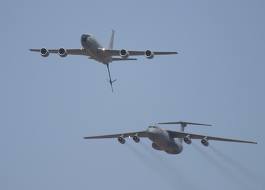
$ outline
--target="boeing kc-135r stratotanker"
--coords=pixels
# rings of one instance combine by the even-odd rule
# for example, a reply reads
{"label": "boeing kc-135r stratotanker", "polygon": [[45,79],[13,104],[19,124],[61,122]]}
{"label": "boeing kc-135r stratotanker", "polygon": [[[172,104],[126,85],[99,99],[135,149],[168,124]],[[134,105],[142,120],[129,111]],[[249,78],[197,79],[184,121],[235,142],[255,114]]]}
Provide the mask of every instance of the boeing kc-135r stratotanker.
{"label": "boeing kc-135r stratotanker", "polygon": [[81,37],[81,42],[82,48],[76,49],[66,49],[62,48],[56,49],[48,49],[44,48],[38,49],[30,49],[30,51],[36,52],[40,52],[40,53],[43,57],[47,57],[51,53],[55,53],[62,57],[66,57],[68,55],[79,55],[86,56],[90,59],[93,59],[97,61],[106,65],[108,70],[109,80],[109,82],[111,86],[112,92],[113,90],[113,82],[117,81],[116,80],[112,80],[110,74],[109,63],[116,61],[137,60],[136,58],[130,58],[130,56],[144,56],[149,59],[153,58],[156,55],[164,55],[177,54],[177,52],[164,52],[147,50],[145,51],[138,51],[122,49],[118,50],[113,49],[114,39],[114,31],[112,31],[112,32],[108,48],[105,48],[99,44],[99,43],[92,35],[88,34],[83,34]]}
{"label": "boeing kc-135r stratotanker", "polygon": [[120,143],[124,145],[126,137],[131,137],[136,143],[140,143],[140,138],[149,138],[152,142],[152,147],[157,150],[164,151],[169,154],[178,154],[182,152],[183,148],[183,141],[188,144],[191,144],[192,139],[200,139],[202,144],[205,146],[209,146],[209,141],[213,140],[218,141],[245,143],[257,144],[257,142],[241,140],[210,136],[206,135],[201,135],[192,133],[188,133],[184,132],[184,128],[189,125],[212,126],[207,124],[195,123],[179,121],[180,122],[171,122],[157,123],[160,124],[178,124],[182,127],[180,131],[173,131],[164,129],[157,126],[150,126],[144,131],[132,132],[107,135],[95,136],[84,137],[84,139],[96,139],[113,138],[117,138]]}

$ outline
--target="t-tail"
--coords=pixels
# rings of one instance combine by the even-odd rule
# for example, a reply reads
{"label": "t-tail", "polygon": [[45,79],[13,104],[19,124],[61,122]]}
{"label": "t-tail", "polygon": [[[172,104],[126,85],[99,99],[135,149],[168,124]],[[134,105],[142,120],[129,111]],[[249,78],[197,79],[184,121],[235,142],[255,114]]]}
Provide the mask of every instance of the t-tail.
{"label": "t-tail", "polygon": [[180,121],[176,121],[178,122],[161,122],[157,124],[161,124],[174,125],[180,125],[181,127],[181,131],[183,132],[185,127],[187,127],[189,125],[193,125],[208,126],[213,126],[209,124],[196,123],[190,122]]}
{"label": "t-tail", "polygon": [[[179,130],[182,132],[184,132],[186,126],[187,127],[188,125],[192,125],[205,126],[213,126],[209,124],[196,123],[190,122],[180,121],[176,121],[178,122],[161,122],[157,124],[161,124],[174,125],[180,125],[181,129]],[[175,140],[182,144],[183,140],[185,141],[186,140],[182,138],[179,138]]]}

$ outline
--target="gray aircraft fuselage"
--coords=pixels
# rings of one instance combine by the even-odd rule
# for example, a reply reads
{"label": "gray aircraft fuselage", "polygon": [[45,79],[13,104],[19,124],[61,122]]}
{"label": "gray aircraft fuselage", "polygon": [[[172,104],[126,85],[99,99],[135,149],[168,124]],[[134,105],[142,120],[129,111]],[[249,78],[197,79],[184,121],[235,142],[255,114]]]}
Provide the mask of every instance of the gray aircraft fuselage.
{"label": "gray aircraft fuselage", "polygon": [[183,139],[175,139],[170,137],[167,131],[155,126],[150,126],[146,131],[148,135],[148,137],[153,143],[152,142],[152,147],[157,150],[161,150],[166,152],[169,154],[177,154],[181,153],[183,149],[182,140]]}
{"label": "gray aircraft fuselage", "polygon": [[100,62],[101,63],[106,64],[110,63],[112,59],[111,60],[111,55],[106,54],[106,52],[104,52],[103,48],[95,38],[88,34],[83,34],[81,37],[81,43],[82,47],[88,51],[92,58]]}

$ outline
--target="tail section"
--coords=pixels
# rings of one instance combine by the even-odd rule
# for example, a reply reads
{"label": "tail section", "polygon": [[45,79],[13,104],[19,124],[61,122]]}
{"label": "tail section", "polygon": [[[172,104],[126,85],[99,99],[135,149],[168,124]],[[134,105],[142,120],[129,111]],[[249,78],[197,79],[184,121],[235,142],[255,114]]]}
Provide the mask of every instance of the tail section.
{"label": "tail section", "polygon": [[[176,121],[178,122],[162,122],[157,124],[163,124],[176,125],[180,125],[181,129],[181,130],[179,131],[184,132],[186,126],[187,127],[189,125],[193,125],[208,126],[213,126],[209,124],[196,123],[190,122],[180,121]],[[185,142],[185,138],[178,138],[174,140],[178,142],[179,142],[181,145],[184,139]]]}
{"label": "tail section", "polygon": [[113,49],[114,42],[114,38],[115,32],[113,29],[112,32],[109,44],[108,49],[111,49],[109,50]]}

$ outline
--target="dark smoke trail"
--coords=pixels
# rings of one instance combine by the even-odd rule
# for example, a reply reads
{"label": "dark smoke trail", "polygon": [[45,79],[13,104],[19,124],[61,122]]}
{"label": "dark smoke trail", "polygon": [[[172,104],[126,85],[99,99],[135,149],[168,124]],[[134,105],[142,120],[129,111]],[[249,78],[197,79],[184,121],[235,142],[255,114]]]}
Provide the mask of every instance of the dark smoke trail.
{"label": "dark smoke trail", "polygon": [[262,180],[262,179],[258,178],[260,177],[254,174],[256,173],[253,172],[245,166],[238,161],[233,159],[233,158],[225,154],[219,150],[212,146],[209,148],[220,158],[229,165],[233,167],[233,169],[236,169],[240,174],[248,179],[250,179],[254,182],[262,187],[265,187],[265,185]]}
{"label": "dark smoke trail", "polygon": [[134,146],[128,143],[126,143],[127,146],[143,164],[145,166],[151,171],[154,172],[158,177],[159,175],[159,179],[161,179],[165,182],[162,182],[170,187],[168,188],[174,189],[176,188],[176,184],[172,184],[169,180],[169,178],[161,172],[161,168],[159,164],[157,163],[151,158],[145,154],[136,149]]}
{"label": "dark smoke trail", "polygon": [[[145,151],[148,152],[149,155],[152,160],[160,167],[160,171],[163,171],[164,174],[163,174],[168,180],[175,188],[177,187],[187,189],[188,186],[188,189],[199,189],[197,184],[196,186],[191,182],[186,179],[183,171],[179,171],[181,170],[173,164],[171,163],[170,163],[165,159],[168,155],[162,156],[157,151],[159,150],[153,150],[151,146],[148,145],[144,142],[140,142]],[[175,155],[170,155],[171,156],[177,156]],[[165,152],[162,153],[166,154]]]}
{"label": "dark smoke trail", "polygon": [[206,158],[208,162],[215,166],[218,171],[219,172],[220,172],[223,177],[228,180],[231,181],[241,189],[251,189],[247,183],[239,179],[238,180],[238,176],[233,174],[230,169],[226,167],[212,156],[207,152],[202,150],[201,147],[200,147],[194,143],[192,143],[193,147],[205,158]]}
{"label": "dark smoke trail", "polygon": [[134,154],[139,160],[143,162],[145,166],[148,166],[148,169],[155,170],[155,169],[149,159],[146,155],[142,153],[132,145],[129,143],[125,143],[126,146],[127,144],[127,146]]}

